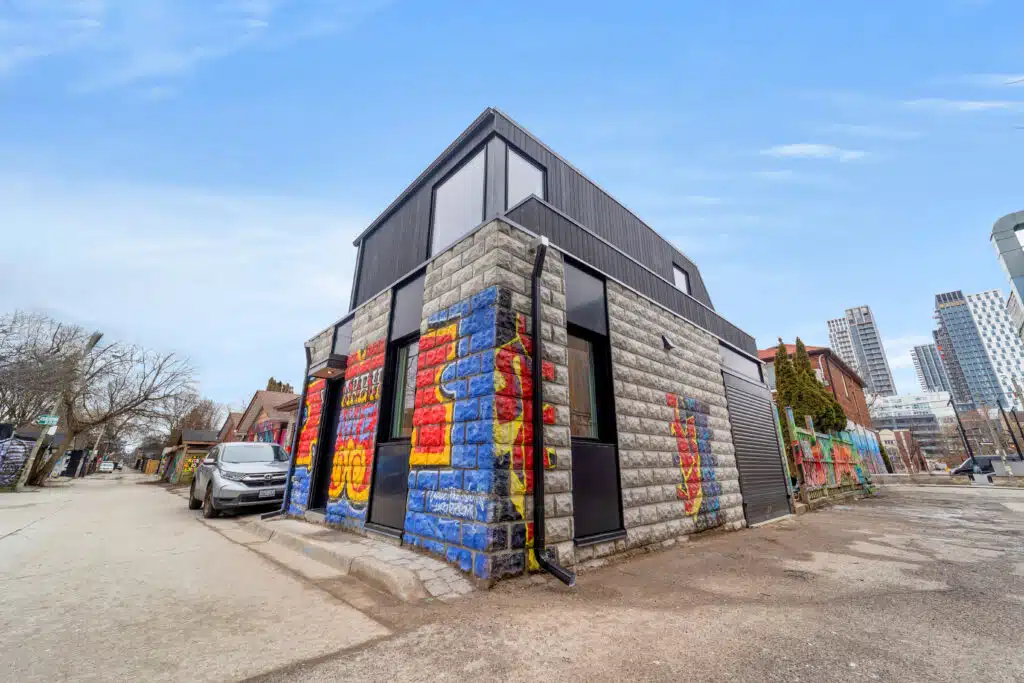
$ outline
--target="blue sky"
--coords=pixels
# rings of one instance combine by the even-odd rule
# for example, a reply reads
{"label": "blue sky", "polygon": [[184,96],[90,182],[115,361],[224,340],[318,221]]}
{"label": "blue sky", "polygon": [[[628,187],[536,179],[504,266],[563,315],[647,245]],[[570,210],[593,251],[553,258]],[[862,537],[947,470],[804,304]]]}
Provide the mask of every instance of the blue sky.
{"label": "blue sky", "polygon": [[220,402],[241,403],[271,375],[298,380],[304,340],[346,312],[354,255],[351,241],[486,105],[501,107],[697,260],[718,310],[768,347],[779,335],[827,345],[826,319],[865,303],[876,313],[901,393],[918,391],[907,348],[930,338],[934,293],[1008,288],[988,238],[994,220],[1023,206],[1020,181],[1024,146],[1024,6],[1010,0],[930,0],[894,2],[439,3],[325,0],[9,0],[0,9],[0,311],[29,307],[104,330],[111,336],[189,355],[198,368],[204,392]]}

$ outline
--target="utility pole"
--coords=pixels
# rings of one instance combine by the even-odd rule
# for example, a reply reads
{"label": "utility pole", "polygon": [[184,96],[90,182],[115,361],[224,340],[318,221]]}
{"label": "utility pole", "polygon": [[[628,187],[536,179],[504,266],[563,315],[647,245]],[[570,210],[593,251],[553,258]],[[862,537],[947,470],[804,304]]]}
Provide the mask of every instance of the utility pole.
{"label": "utility pole", "polygon": [[1006,454],[1005,449],[1003,448],[1001,440],[995,430],[989,417],[989,408],[982,401],[982,411],[984,414],[984,420],[995,445],[1002,464],[1008,476],[1012,476]]}
{"label": "utility pole", "polygon": [[1019,459],[1024,460],[1024,454],[1022,454],[1020,445],[1007,416],[1001,405],[1001,400],[996,400],[1004,421],[1013,441]]}
{"label": "utility pole", "polygon": [[970,459],[972,463],[972,469],[978,466],[967,435],[952,397],[952,395],[948,403],[953,409],[959,428],[962,437]]}

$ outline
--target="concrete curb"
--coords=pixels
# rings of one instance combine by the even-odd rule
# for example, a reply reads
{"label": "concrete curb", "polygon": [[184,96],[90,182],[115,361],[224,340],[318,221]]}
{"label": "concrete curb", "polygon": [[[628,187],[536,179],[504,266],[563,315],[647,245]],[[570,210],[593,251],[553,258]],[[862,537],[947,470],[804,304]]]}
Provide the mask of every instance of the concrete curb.
{"label": "concrete curb", "polygon": [[272,524],[259,519],[237,520],[240,526],[268,541],[287,547],[325,565],[361,580],[406,602],[413,602],[425,599],[431,596],[413,570],[389,564],[378,559],[349,552],[343,547],[275,529]]}

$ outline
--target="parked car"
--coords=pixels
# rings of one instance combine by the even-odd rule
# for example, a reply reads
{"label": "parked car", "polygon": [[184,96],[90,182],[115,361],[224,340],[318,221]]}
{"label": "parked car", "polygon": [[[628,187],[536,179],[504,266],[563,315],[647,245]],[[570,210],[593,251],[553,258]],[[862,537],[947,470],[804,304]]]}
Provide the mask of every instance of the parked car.
{"label": "parked car", "polygon": [[188,502],[189,509],[196,510],[202,508],[204,517],[209,518],[214,517],[225,511],[237,511],[259,506],[280,505],[284,495],[289,459],[287,452],[277,444],[263,443],[225,443],[214,447],[196,469],[192,482]]}
{"label": "parked car", "polygon": [[98,471],[100,473],[112,473],[115,469],[113,461],[104,461],[99,464]]}
{"label": "parked car", "polygon": [[975,462],[978,469],[977,473],[982,474],[990,474],[995,471],[991,463],[994,458],[990,456],[977,456],[973,461],[969,458],[950,472],[951,475],[958,475],[975,473]]}

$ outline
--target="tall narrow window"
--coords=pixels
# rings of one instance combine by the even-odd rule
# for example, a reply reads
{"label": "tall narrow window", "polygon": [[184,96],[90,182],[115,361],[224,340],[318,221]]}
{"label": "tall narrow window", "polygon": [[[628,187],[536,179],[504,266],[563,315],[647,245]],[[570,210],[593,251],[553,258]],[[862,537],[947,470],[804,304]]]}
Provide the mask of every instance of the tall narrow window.
{"label": "tall narrow window", "polygon": [[690,280],[687,271],[673,264],[673,269],[674,283],[676,287],[687,294],[691,294]]}
{"label": "tall narrow window", "polygon": [[393,402],[391,416],[391,427],[390,438],[395,439],[406,439],[411,438],[413,426],[413,414],[415,405],[416,378],[418,354],[418,340],[397,348],[397,354],[394,378]]}
{"label": "tall narrow window", "polygon": [[570,428],[572,437],[598,438],[597,405],[594,350],[591,342],[569,334],[568,339],[568,367],[570,390]]}
{"label": "tall narrow window", "polygon": [[507,207],[511,207],[531,195],[536,195],[541,198],[545,198],[544,187],[544,171],[510,148],[507,153]]}
{"label": "tall narrow window", "polygon": [[436,255],[483,221],[484,212],[485,152],[481,150],[455,172],[435,188],[432,227],[432,255]]}

